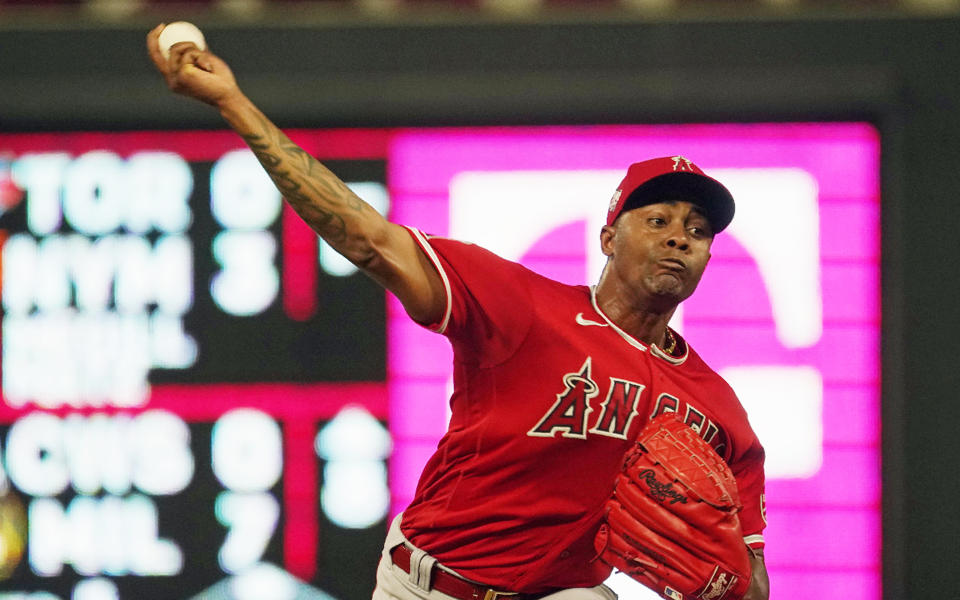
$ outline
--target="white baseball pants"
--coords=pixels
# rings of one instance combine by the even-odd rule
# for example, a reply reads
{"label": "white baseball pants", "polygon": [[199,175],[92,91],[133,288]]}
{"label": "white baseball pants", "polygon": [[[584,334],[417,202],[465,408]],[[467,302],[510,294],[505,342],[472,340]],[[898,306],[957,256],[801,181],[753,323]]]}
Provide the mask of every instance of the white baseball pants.
{"label": "white baseball pants", "polygon": [[[458,600],[446,594],[429,588],[429,576],[432,566],[456,574],[456,572],[441,565],[432,557],[420,551],[416,552],[418,568],[411,565],[411,571],[415,570],[423,574],[419,579],[417,575],[412,576],[395,565],[390,556],[390,550],[402,543],[407,543],[409,547],[413,547],[400,530],[401,514],[393,520],[388,532],[377,571],[377,585],[373,593],[372,600]],[[545,596],[540,600],[618,600],[617,595],[604,584],[590,588],[575,588],[565,589]]]}

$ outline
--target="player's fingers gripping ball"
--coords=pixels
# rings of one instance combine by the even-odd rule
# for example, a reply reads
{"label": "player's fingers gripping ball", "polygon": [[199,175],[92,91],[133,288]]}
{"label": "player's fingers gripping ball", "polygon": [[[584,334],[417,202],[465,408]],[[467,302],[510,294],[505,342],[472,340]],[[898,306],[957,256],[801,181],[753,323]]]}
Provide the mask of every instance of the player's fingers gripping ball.
{"label": "player's fingers gripping ball", "polygon": [[604,508],[604,522],[595,539],[595,547],[603,561],[671,600],[740,600],[749,588],[751,567],[737,513],[741,508],[734,476],[722,458],[692,429],[672,413],[654,418],[641,432],[636,445],[625,455],[624,466],[616,481],[614,491]]}
{"label": "player's fingers gripping ball", "polygon": [[192,43],[200,50],[207,50],[206,42],[202,32],[197,26],[191,23],[183,21],[177,21],[166,25],[157,38],[160,51],[165,59],[169,59],[170,49],[176,44],[182,42],[188,42]]}

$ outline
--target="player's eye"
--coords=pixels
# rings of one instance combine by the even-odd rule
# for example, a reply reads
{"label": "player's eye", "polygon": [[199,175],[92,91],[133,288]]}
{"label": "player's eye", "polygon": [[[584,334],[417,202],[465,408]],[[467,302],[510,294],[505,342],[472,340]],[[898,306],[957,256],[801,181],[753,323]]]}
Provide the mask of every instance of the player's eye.
{"label": "player's eye", "polygon": [[690,223],[687,230],[690,236],[700,239],[712,237],[712,229],[704,222],[697,220],[696,222]]}

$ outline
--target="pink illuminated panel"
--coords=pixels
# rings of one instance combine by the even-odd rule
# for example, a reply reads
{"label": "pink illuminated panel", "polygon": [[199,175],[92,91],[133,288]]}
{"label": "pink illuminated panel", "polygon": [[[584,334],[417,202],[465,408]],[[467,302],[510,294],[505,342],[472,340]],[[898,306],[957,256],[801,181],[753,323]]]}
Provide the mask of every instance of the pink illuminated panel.
{"label": "pink illuminated panel", "polygon": [[[499,129],[412,131],[395,136],[387,152],[393,220],[432,233],[476,242],[543,273],[571,283],[594,283],[602,265],[597,240],[609,198],[630,161],[683,154],[728,185],[738,200],[738,214],[732,226],[714,243],[712,261],[697,293],[680,310],[673,323],[738,392],[767,451],[767,561],[776,597],[875,600],[880,597],[879,286],[879,143],[875,130],[863,124],[750,125]],[[388,368],[391,429],[396,443],[390,469],[394,512],[402,510],[412,497],[421,468],[445,430],[451,353],[445,340],[412,324],[392,298],[388,308]]]}

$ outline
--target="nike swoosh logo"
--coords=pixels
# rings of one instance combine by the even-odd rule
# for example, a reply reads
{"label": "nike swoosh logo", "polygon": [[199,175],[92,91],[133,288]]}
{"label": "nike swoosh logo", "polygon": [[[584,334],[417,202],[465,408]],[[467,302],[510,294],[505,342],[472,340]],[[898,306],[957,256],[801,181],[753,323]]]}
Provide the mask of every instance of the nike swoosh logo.
{"label": "nike swoosh logo", "polygon": [[590,326],[607,327],[609,324],[591,320],[584,318],[582,311],[581,313],[576,314],[575,319],[576,323],[583,326]]}

